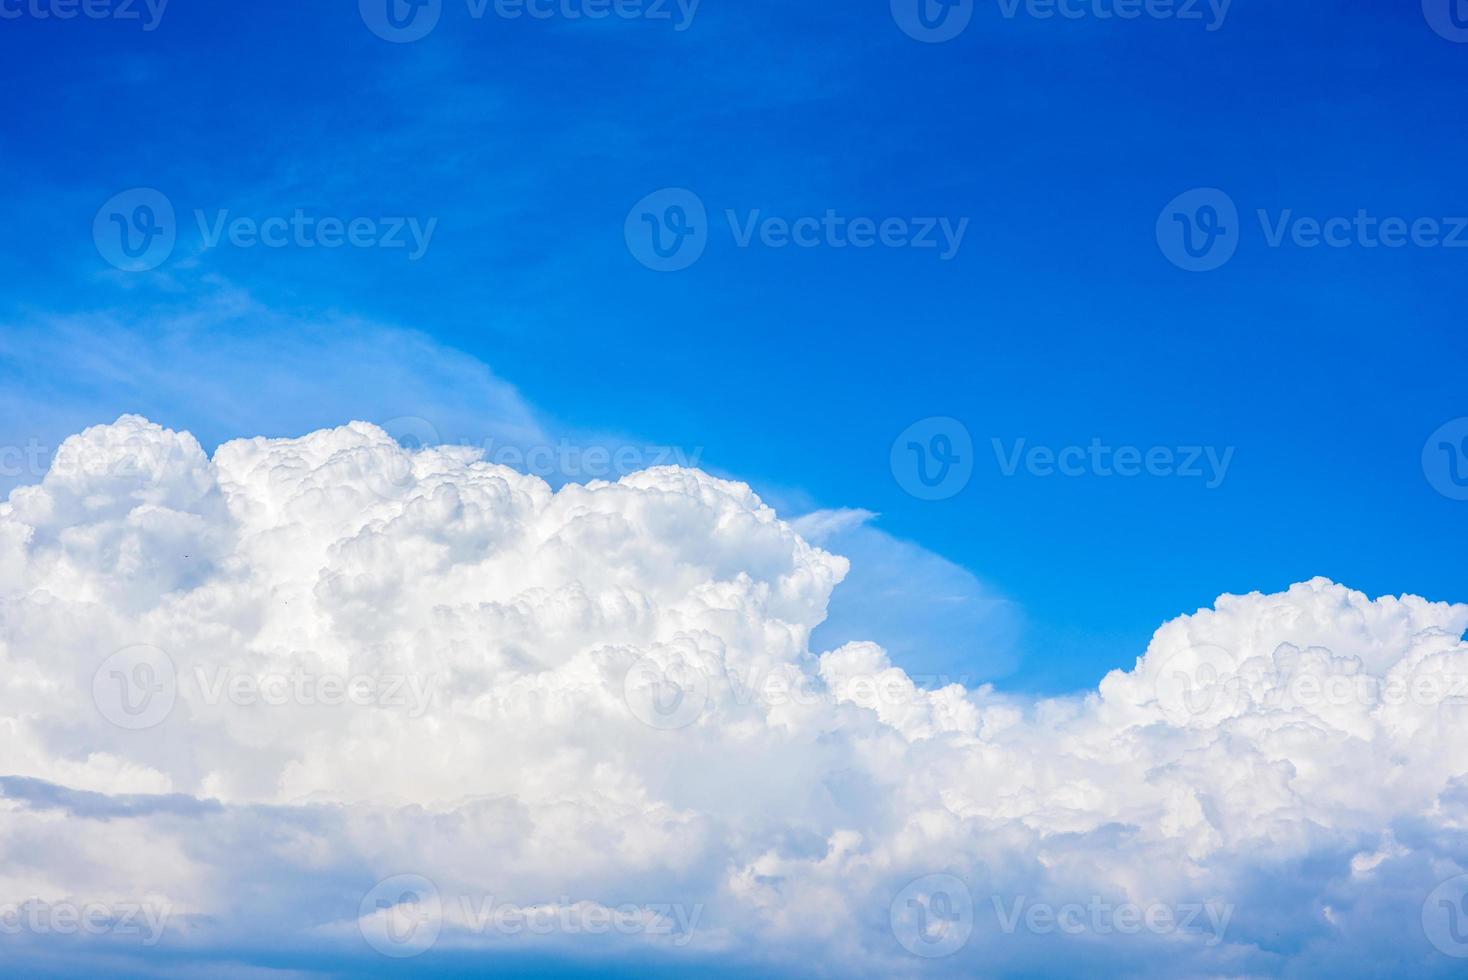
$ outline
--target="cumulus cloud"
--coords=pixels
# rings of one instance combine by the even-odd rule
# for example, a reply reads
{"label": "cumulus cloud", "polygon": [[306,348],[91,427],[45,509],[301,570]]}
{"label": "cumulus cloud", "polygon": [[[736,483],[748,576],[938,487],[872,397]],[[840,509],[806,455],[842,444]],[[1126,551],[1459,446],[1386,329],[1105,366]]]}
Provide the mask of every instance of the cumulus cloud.
{"label": "cumulus cloud", "polygon": [[454,446],[410,449],[364,422],[292,438],[233,440],[207,455],[195,437],[128,416],[68,438],[42,482],[15,490],[0,513],[0,921],[16,958],[38,973],[91,956],[112,971],[247,973],[255,967],[368,973],[556,957],[593,971],[609,964],[742,964],[774,974],[852,976],[1122,973],[1139,975],[1452,974],[1468,947],[1468,703],[1468,607],[1408,597],[1374,599],[1321,579],[1272,595],[1233,596],[1162,626],[1136,664],[1083,695],[1030,702],[984,686],[924,686],[889,649],[859,638],[825,650],[812,639],[854,568],[816,543],[853,528],[837,519],[788,524],[744,485],[673,466],[558,488]]}

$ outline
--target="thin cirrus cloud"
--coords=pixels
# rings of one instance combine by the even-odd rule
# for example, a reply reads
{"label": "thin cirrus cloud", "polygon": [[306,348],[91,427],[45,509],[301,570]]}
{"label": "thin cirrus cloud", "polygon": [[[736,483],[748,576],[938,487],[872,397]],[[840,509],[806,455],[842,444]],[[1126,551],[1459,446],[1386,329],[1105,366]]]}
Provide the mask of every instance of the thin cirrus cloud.
{"label": "thin cirrus cloud", "polygon": [[207,446],[246,434],[287,435],[361,418],[382,425],[401,438],[525,446],[547,440],[541,420],[515,389],[481,362],[414,331],[343,315],[301,315],[262,304],[245,291],[214,279],[197,289],[206,297],[173,306],[32,315],[8,322],[0,348],[0,368],[5,378],[0,445],[10,447],[0,465],[0,485],[6,489],[39,479],[44,470],[32,466],[30,447],[39,446],[45,461],[68,433],[138,410],[194,432]]}
{"label": "thin cirrus cloud", "polygon": [[1274,595],[1233,596],[1162,626],[1139,661],[1083,695],[1034,701],[983,687],[922,687],[887,649],[862,638],[831,648],[813,638],[855,572],[852,561],[806,539],[848,534],[864,514],[784,521],[745,485],[676,466],[559,488],[456,447],[410,449],[362,422],[297,437],[231,439],[207,455],[195,437],[127,415],[67,439],[45,478],[0,505],[0,724],[0,902],[144,909],[139,930],[87,939],[28,931],[15,961],[40,973],[58,949],[137,971],[154,962],[243,976],[262,964],[311,976],[353,971],[424,976],[538,956],[574,969],[694,969],[709,961],[785,975],[1215,975],[1455,973],[1468,815],[1468,710],[1457,682],[1468,675],[1468,606],[1361,594],[1319,578]]}
{"label": "thin cirrus cloud", "polygon": [[1021,608],[968,570],[916,544],[896,538],[873,525],[880,516],[856,507],[813,511],[790,522],[805,539],[849,558],[852,566],[842,586],[832,595],[826,619],[814,633],[814,644],[825,650],[851,641],[868,640],[880,643],[909,673],[930,687],[957,683],[970,688],[1007,677],[1018,664],[1024,619]]}

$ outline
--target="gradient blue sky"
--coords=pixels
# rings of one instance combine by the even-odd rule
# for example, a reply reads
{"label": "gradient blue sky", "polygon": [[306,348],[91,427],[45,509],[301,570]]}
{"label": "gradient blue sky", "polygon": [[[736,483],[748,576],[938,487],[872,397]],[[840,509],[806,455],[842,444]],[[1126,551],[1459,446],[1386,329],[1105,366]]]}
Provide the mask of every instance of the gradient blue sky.
{"label": "gradient blue sky", "polygon": [[[130,410],[197,432],[207,445],[238,435],[293,433],[332,422],[425,414],[423,386],[323,367],[319,386],[253,411],[248,398],[279,366],[281,328],[260,329],[259,316],[354,333],[364,323],[414,330],[483,364],[561,430],[625,432],[645,441],[701,449],[705,467],[749,481],[788,514],[846,506],[880,513],[875,526],[963,566],[1021,611],[1012,688],[1070,691],[1134,660],[1159,622],[1230,591],[1272,590],[1320,574],[1367,592],[1468,599],[1468,570],[1457,547],[1468,505],[1439,495],[1423,475],[1422,446],[1439,424],[1468,414],[1463,379],[1465,250],[1268,247],[1254,212],[1418,218],[1467,215],[1468,47],[1435,34],[1417,4],[1234,2],[1219,30],[1176,20],[1039,19],[984,3],[958,39],[924,45],[898,30],[885,0],[838,4],[703,1],[687,31],[647,20],[471,20],[462,0],[447,0],[437,29],[417,43],[389,44],[366,29],[355,3],[169,4],[155,31],[122,21],[0,19],[0,63],[10,83],[0,138],[7,236],[0,278],[7,436],[53,435]],[[1236,450],[1222,487],[1177,478],[1075,479],[1002,476],[989,446],[992,438],[1036,444],[1205,445]],[[291,213],[438,219],[429,252],[413,262],[400,250],[199,247],[192,209],[260,217]],[[776,215],[969,218],[962,250],[949,262],[923,250],[736,247],[720,217],[726,208]],[[180,214],[179,245],[157,273],[122,273],[105,263],[92,242],[92,218],[111,195],[138,186],[161,189]],[[623,238],[632,204],[664,186],[694,189],[716,220],[707,253],[687,271],[659,274],[638,264]],[[1154,226],[1168,200],[1196,186],[1224,189],[1243,214],[1238,255],[1215,272],[1185,273],[1160,252]],[[929,503],[905,494],[888,466],[896,434],[930,415],[962,419],[977,444],[973,479],[956,497]],[[198,315],[221,330],[147,348],[147,373],[103,342],[54,331],[55,322],[128,322],[130,344],[158,324]],[[363,328],[381,364],[414,361]],[[223,374],[196,347],[223,344],[237,369]],[[478,384],[468,370],[433,375],[441,385]]]}

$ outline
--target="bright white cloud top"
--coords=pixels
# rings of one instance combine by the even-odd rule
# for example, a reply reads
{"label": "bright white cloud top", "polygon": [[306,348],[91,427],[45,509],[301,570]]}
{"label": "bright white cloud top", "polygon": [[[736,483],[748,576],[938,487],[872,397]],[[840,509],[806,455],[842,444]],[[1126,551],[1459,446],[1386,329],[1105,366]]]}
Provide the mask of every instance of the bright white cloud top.
{"label": "bright white cloud top", "polygon": [[0,515],[0,930],[18,961],[39,964],[86,949],[132,970],[145,954],[219,977],[251,960],[242,950],[334,951],[365,964],[486,953],[758,967],[769,973],[876,976],[1096,972],[1142,975],[1453,974],[1468,960],[1468,693],[1468,606],[1361,594],[1318,578],[1275,595],[1233,596],[1162,626],[1132,671],[1114,671],[1089,695],[1030,703],[986,688],[922,690],[874,643],[809,648],[849,562],[810,544],[743,485],[674,467],[559,489],[454,448],[407,451],[372,425],[223,444],[210,460],[193,437],[127,416],[68,439],[41,484],[15,490]]}

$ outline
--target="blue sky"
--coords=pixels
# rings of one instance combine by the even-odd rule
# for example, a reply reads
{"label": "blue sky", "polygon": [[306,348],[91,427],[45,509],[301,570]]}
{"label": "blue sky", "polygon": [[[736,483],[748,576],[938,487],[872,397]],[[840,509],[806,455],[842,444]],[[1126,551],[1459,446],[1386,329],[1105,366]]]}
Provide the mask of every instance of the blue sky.
{"label": "blue sky", "polygon": [[[670,19],[473,18],[462,0],[446,0],[435,28],[418,42],[390,43],[371,32],[355,4],[168,5],[152,31],[136,20],[0,20],[0,50],[11,85],[0,146],[9,234],[0,292],[10,333],[3,352],[9,436],[50,438],[131,409],[214,442],[240,435],[283,435],[352,418],[434,417],[446,435],[481,438],[488,414],[532,405],[539,424],[697,450],[709,470],[747,480],[790,516],[829,507],[870,510],[879,530],[962,567],[942,571],[1010,603],[1012,657],[952,654],[933,669],[1001,674],[1012,689],[1075,690],[1132,661],[1160,621],[1229,591],[1272,590],[1321,574],[1367,592],[1464,599],[1468,573],[1455,547],[1468,507],[1437,492],[1423,473],[1423,445],[1441,424],[1463,416],[1463,251],[1445,247],[1272,246],[1257,215],[1439,219],[1468,214],[1463,177],[1468,47],[1438,35],[1417,5],[1233,3],[1222,21],[1148,18],[1047,18],[984,3],[952,41],[925,44],[902,33],[885,2],[813,5],[703,0],[689,22],[670,4]],[[992,443],[1233,449],[1225,478],[1004,476]],[[193,211],[208,219],[309,214],[435,222],[427,249],[206,246]],[[779,218],[968,219],[960,248],[946,260],[939,249],[738,246],[736,231],[755,212]],[[177,245],[155,271],[121,272],[98,254],[92,225],[104,201],[138,186],[159,189],[177,211]],[[624,233],[633,204],[664,187],[692,190],[709,214],[706,251],[686,270],[656,273],[639,262]],[[1219,188],[1239,210],[1237,253],[1213,272],[1185,272],[1159,248],[1158,219],[1167,203],[1192,188]],[[894,438],[932,416],[959,419],[973,440],[972,476],[959,493],[931,502],[906,493],[890,465]],[[920,635],[932,610],[916,604],[886,629]],[[428,338],[409,350],[401,330]]]}

